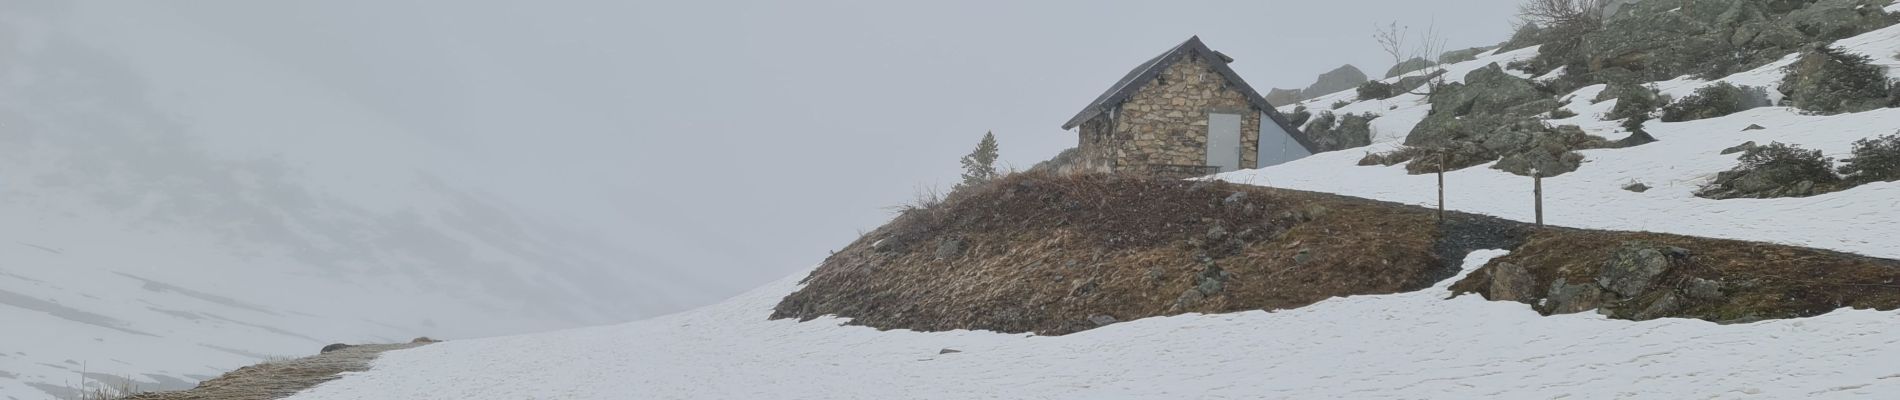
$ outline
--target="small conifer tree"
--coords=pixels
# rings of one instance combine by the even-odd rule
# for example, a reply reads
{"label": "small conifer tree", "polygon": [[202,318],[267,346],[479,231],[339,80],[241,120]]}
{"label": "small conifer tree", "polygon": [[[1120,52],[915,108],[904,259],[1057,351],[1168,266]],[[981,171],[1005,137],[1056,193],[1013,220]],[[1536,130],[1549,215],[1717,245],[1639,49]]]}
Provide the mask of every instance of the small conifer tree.
{"label": "small conifer tree", "polygon": [[964,170],[961,183],[956,186],[959,188],[973,186],[986,182],[997,177],[998,173],[995,166],[998,155],[998,146],[992,131],[988,132],[972,152],[961,159],[961,163]]}

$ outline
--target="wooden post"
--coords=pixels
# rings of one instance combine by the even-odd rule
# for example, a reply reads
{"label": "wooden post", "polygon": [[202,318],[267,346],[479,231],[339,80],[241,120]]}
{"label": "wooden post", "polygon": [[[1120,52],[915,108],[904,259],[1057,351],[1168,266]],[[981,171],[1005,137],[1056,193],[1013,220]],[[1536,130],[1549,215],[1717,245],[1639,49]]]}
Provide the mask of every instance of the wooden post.
{"label": "wooden post", "polygon": [[1444,223],[1445,199],[1445,174],[1447,167],[1447,157],[1446,153],[1441,152],[1439,159],[1439,167],[1437,173],[1438,186],[1437,213],[1437,218],[1440,224]]}
{"label": "wooden post", "polygon": [[1533,177],[1534,187],[1534,195],[1535,199],[1534,208],[1536,225],[1540,228],[1544,227],[1543,207],[1541,183],[1541,172],[1533,168],[1531,171]]}

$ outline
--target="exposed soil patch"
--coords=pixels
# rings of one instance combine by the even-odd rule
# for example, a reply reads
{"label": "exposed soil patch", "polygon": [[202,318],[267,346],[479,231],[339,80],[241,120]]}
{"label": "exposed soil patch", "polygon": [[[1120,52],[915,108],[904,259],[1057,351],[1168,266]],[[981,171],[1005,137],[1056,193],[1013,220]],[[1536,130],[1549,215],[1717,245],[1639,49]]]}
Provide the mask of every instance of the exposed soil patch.
{"label": "exposed soil patch", "polygon": [[145,393],[124,397],[125,400],[263,400],[284,398],[322,383],[339,378],[341,373],[367,371],[371,361],[385,351],[411,348],[428,344],[427,342],[399,344],[354,345],[294,360],[267,362],[241,368],[216,378],[204,381],[194,388],[185,391]]}
{"label": "exposed soil patch", "polygon": [[932,331],[963,329],[1064,334],[1131,319],[1193,312],[1214,313],[1300,307],[1329,297],[1418,290],[1453,275],[1464,254],[1476,248],[1514,247],[1527,232],[1512,222],[1453,213],[1452,230],[1440,231],[1432,210],[1350,197],[1233,184],[1093,175],[1017,174],[998,182],[961,191],[935,206],[910,210],[831,257],[805,280],[806,286],[779,303],[772,318],[810,318],[825,315],[851,317],[853,323],[881,328]]}
{"label": "exposed soil patch", "polygon": [[1596,310],[1616,318],[1641,320],[1669,317],[1692,318],[1727,323],[1814,316],[1844,307],[1885,310],[1900,308],[1900,261],[1806,248],[1760,243],[1641,232],[1611,232],[1547,228],[1534,234],[1525,245],[1483,267],[1451,287],[1458,293],[1479,293],[1488,299],[1527,302],[1546,315]]}

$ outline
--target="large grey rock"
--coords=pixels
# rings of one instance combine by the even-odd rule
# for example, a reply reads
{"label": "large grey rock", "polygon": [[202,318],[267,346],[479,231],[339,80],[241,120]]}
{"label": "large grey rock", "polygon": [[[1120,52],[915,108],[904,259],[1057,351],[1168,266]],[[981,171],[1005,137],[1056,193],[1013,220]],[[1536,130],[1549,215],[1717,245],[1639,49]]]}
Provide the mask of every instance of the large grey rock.
{"label": "large grey rock", "polygon": [[1538,297],[1533,275],[1525,268],[1517,264],[1508,262],[1501,262],[1491,270],[1491,283],[1489,289],[1490,299],[1496,301],[1511,301],[1528,302]]}
{"label": "large grey rock", "polygon": [[1726,155],[1740,153],[1759,147],[1757,143],[1753,141],[1748,141],[1739,145],[1723,149],[1719,154]]}
{"label": "large grey rock", "polygon": [[1487,46],[1483,47],[1476,47],[1464,49],[1448,51],[1439,56],[1439,61],[1448,64],[1464,62],[1475,60],[1478,55],[1495,48],[1495,46]]}
{"label": "large grey rock", "polygon": [[[1427,117],[1408,134],[1405,144],[1414,146],[1441,145],[1446,142],[1487,133],[1502,124],[1510,123],[1549,112],[1561,105],[1552,96],[1541,92],[1532,81],[1507,74],[1497,63],[1469,72],[1462,83],[1446,84],[1436,89],[1430,100],[1432,107]],[[1466,117],[1482,117],[1482,121]]]}
{"label": "large grey rock", "polygon": [[1829,41],[1847,38],[1866,32],[1886,27],[1897,22],[1894,16],[1881,11],[1888,2],[1881,0],[1819,0],[1810,5],[1792,11],[1782,19],[1782,23],[1792,27],[1816,41]]}
{"label": "large grey rock", "polygon": [[1720,282],[1712,280],[1699,278],[1691,278],[1686,285],[1685,292],[1690,298],[1702,300],[1711,300],[1723,298],[1722,285]]}
{"label": "large grey rock", "polygon": [[1603,296],[1601,288],[1592,283],[1569,284],[1564,278],[1560,278],[1553,282],[1546,300],[1545,310],[1546,314],[1571,314],[1600,308]]}
{"label": "large grey rock", "polygon": [[1534,132],[1528,135],[1528,141],[1513,148],[1500,151],[1503,155],[1493,168],[1524,176],[1535,174],[1547,177],[1559,175],[1579,169],[1584,157],[1572,150],[1607,147],[1607,143],[1583,132],[1579,127],[1566,125],[1553,128],[1547,128],[1540,132]]}
{"label": "large grey rock", "polygon": [[1428,74],[1408,76],[1400,79],[1393,85],[1392,90],[1397,94],[1427,92],[1430,90],[1421,91],[1426,85],[1443,76],[1447,71],[1442,69],[1438,69]]}
{"label": "large grey rock", "polygon": [[1417,57],[1403,61],[1389,68],[1384,77],[1389,78],[1396,77],[1408,73],[1425,69],[1434,65],[1432,61]]}
{"label": "large grey rock", "polygon": [[1630,319],[1639,321],[1648,320],[1672,316],[1678,310],[1683,306],[1683,301],[1679,296],[1672,292],[1668,292],[1651,302],[1645,307],[1631,315]]}
{"label": "large grey rock", "polygon": [[1309,99],[1343,91],[1355,89],[1360,85],[1369,80],[1368,76],[1357,68],[1350,65],[1345,65],[1321,75],[1314,83],[1301,91],[1303,97]]}
{"label": "large grey rock", "polygon": [[1370,145],[1372,132],[1370,122],[1379,116],[1369,113],[1336,115],[1330,111],[1323,111],[1319,116],[1314,118],[1303,130],[1317,147],[1317,151],[1325,152],[1366,146]]}
{"label": "large grey rock", "polygon": [[1614,250],[1599,272],[1596,283],[1603,288],[1624,298],[1636,297],[1644,293],[1654,284],[1656,279],[1669,270],[1671,263],[1669,256],[1664,253],[1663,249],[1634,242],[1628,242]]}

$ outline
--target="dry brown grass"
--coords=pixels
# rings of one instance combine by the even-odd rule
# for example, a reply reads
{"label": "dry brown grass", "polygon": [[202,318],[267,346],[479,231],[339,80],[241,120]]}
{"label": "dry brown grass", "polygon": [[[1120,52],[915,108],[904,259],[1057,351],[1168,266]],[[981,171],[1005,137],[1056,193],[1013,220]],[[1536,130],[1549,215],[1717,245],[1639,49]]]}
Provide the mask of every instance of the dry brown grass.
{"label": "dry brown grass", "polygon": [[367,370],[371,361],[383,352],[421,346],[429,343],[406,343],[402,344],[360,345],[293,360],[270,361],[242,368],[201,383],[196,388],[182,391],[145,393],[124,397],[125,400],[263,400],[283,398],[339,377],[342,372],[358,372]]}
{"label": "dry brown grass", "polygon": [[[781,301],[773,318],[805,318],[832,314],[854,318],[853,323],[876,327],[932,331],[964,329],[1065,334],[1095,327],[1088,317],[1105,314],[1121,321],[1188,312],[1213,313],[1298,307],[1334,296],[1399,292],[1427,287],[1453,265],[1435,255],[1436,223],[1428,210],[1348,197],[1218,183],[1092,175],[1064,175],[1017,174],[987,185],[952,193],[940,205],[910,210],[831,257],[806,279],[807,286]],[[1176,301],[1207,277],[1223,272],[1227,275],[1218,292],[1181,308]],[[939,260],[939,248],[948,241],[960,241],[962,250]]]}

